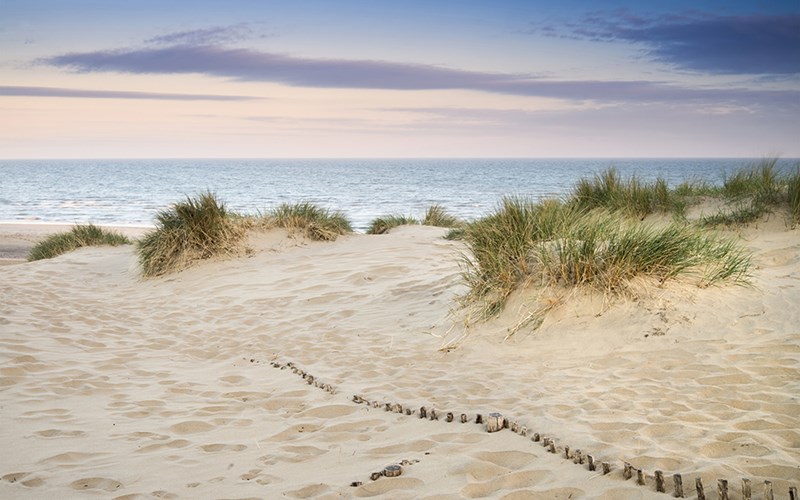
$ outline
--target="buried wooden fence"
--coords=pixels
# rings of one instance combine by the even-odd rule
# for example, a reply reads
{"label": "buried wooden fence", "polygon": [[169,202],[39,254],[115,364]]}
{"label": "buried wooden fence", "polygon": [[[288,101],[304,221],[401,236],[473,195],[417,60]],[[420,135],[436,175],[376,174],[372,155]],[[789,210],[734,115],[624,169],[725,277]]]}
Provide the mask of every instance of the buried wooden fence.
{"label": "buried wooden fence", "polygon": [[[411,416],[416,415],[421,419],[433,421],[442,418],[449,423],[458,421],[463,424],[472,421],[476,424],[485,425],[487,432],[491,433],[506,429],[544,447],[549,452],[555,454],[561,450],[565,458],[578,465],[585,466],[590,471],[596,471],[599,462],[601,475],[608,475],[612,468],[611,463],[607,461],[598,462],[595,456],[579,449],[572,450],[569,445],[557,446],[554,439],[536,432],[530,432],[527,427],[496,412],[485,415],[477,412],[472,419],[465,413],[460,413],[456,419],[456,413],[438,411],[432,407],[421,406],[418,410],[412,410],[410,406],[397,403],[382,403],[376,400],[370,400],[360,395],[352,395],[351,402],[358,404],[364,404],[374,408],[383,407],[385,411]],[[653,476],[649,476],[640,468],[636,468],[629,462],[622,461],[622,476],[624,480],[629,480],[635,476],[638,485],[646,486],[648,478],[653,477],[655,491],[666,494],[665,473],[660,470],[655,470]],[[304,371],[291,362],[281,363],[274,361],[270,365],[281,370],[290,369],[309,384],[333,394],[337,392],[335,388]],[[370,479],[376,480],[382,477],[394,477],[402,474],[404,465],[410,465],[419,461],[404,460],[399,464],[392,464],[370,475]],[[672,496],[685,499],[685,493],[682,474],[677,473],[672,475]],[[724,479],[717,479],[717,500],[729,500],[728,481]],[[741,485],[743,500],[753,500],[753,486],[749,478],[743,478]],[[775,495],[772,482],[766,479],[763,484],[763,500],[775,500]],[[706,490],[701,477],[695,477],[695,489],[698,500],[706,500]],[[800,500],[796,486],[789,486],[788,493],[788,500]],[[362,482],[356,481],[350,486],[360,486]],[[251,358],[250,363],[257,362]]]}

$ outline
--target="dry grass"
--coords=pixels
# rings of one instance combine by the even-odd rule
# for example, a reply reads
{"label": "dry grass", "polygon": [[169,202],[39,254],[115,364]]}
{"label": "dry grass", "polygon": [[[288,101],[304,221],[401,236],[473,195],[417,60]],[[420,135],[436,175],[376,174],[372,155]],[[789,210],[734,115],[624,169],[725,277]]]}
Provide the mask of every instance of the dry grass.
{"label": "dry grass", "polygon": [[28,261],[32,261],[52,258],[79,248],[89,246],[115,246],[128,244],[132,242],[126,237],[118,233],[101,228],[92,224],[86,225],[76,225],[70,231],[55,234],[48,237],[33,247],[28,256]]}

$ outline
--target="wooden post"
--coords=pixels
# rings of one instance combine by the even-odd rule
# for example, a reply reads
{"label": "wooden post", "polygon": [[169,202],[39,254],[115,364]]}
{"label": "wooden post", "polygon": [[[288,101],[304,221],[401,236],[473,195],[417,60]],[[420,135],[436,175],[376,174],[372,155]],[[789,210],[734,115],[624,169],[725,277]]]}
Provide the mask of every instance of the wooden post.
{"label": "wooden post", "polygon": [[419,417],[420,419],[424,419],[427,418],[427,410],[425,406],[422,406],[419,411]]}
{"label": "wooden post", "polygon": [[790,500],[798,500],[798,497],[797,488],[793,486],[789,488],[789,496]]}
{"label": "wooden post", "polygon": [[385,403],[384,407],[386,412],[388,412],[392,411],[392,404],[390,403]]}
{"label": "wooden post", "polygon": [[659,470],[656,470],[655,473],[656,491],[659,492],[665,492],[665,490],[663,472]]}
{"label": "wooden post", "polygon": [[623,473],[623,477],[626,481],[632,477],[632,467],[630,463],[626,462],[624,462]]}
{"label": "wooden post", "polygon": [[519,426],[517,422],[515,421],[510,424],[510,430],[514,433],[516,434],[519,433]]}
{"label": "wooden post", "polygon": [[728,500],[728,484],[727,480],[723,479],[718,479],[718,496],[719,500]]}
{"label": "wooden post", "polygon": [[637,469],[637,484],[642,486],[645,485],[645,481],[644,474],[642,469]]}
{"label": "wooden post", "polygon": [[454,414],[452,412],[448,412],[446,415],[446,422],[451,423],[449,422],[453,422],[454,418]]}
{"label": "wooden post", "polygon": [[359,404],[363,401],[362,400],[359,395],[353,395],[352,400],[354,403]]}
{"label": "wooden post", "polygon": [[528,430],[526,426],[522,426],[520,433],[523,437],[527,437],[528,435]]}
{"label": "wooden post", "polygon": [[397,403],[396,405],[395,403],[394,409],[396,413],[403,413],[403,408],[401,404]]}
{"label": "wooden post", "polygon": [[402,475],[402,467],[399,465],[390,465],[384,468],[383,475],[387,477],[396,477]]}
{"label": "wooden post", "polygon": [[533,438],[532,436],[532,441],[537,442],[539,442],[541,438],[540,434],[538,433],[534,433]]}
{"label": "wooden post", "polygon": [[569,450],[570,452],[570,448],[567,444],[564,448],[565,458],[569,459],[570,457]]}
{"label": "wooden post", "polygon": [[462,413],[460,416],[460,419],[461,423],[466,423],[468,420],[467,415]]}
{"label": "wooden post", "polygon": [[696,483],[697,499],[700,500],[705,500],[705,495],[701,477],[697,477],[696,479]]}
{"label": "wooden post", "polygon": [[432,408],[429,413],[430,420],[432,421],[436,420],[438,421],[439,420],[439,416],[435,410],[435,409]]}
{"label": "wooden post", "polygon": [[546,448],[549,444],[550,439],[548,437],[544,436],[542,436],[542,441],[541,439],[542,445],[542,446]]}
{"label": "wooden post", "polygon": [[412,415],[413,413],[413,412],[410,408],[406,408],[405,410],[405,414],[408,416]]}
{"label": "wooden post", "polygon": [[674,486],[674,490],[675,488],[674,496],[678,498],[684,498],[683,486],[682,481],[682,476],[679,474],[673,474]]}
{"label": "wooden post", "polygon": [[610,463],[605,461],[601,463],[602,467],[603,475],[606,475],[610,473]]}
{"label": "wooden post", "polygon": [[378,479],[382,476],[382,472],[373,472],[372,474],[371,472],[370,478],[373,482],[374,481]]}
{"label": "wooden post", "polygon": [[553,440],[551,440],[549,446],[549,452],[555,454],[556,452],[556,448]]}
{"label": "wooden post", "polygon": [[490,433],[496,432],[503,429],[504,417],[499,413],[490,413],[488,417],[486,422],[487,430]]}
{"label": "wooden post", "polygon": [[774,500],[773,486],[771,482],[771,481],[766,480],[764,483],[764,499],[767,500]]}
{"label": "wooden post", "polygon": [[743,500],[751,500],[752,498],[752,492],[751,483],[750,479],[746,478],[742,478],[742,488]]}
{"label": "wooden post", "polygon": [[583,454],[582,454],[581,450],[576,450],[575,452],[574,463],[576,464],[580,464],[580,465],[584,464],[585,459]]}
{"label": "wooden post", "polygon": [[596,469],[595,459],[594,456],[589,454],[588,456],[587,454],[588,465],[589,471],[595,471]]}
{"label": "wooden post", "polygon": [[478,424],[482,424],[483,422],[483,418],[481,414],[477,414],[476,416],[475,423]]}

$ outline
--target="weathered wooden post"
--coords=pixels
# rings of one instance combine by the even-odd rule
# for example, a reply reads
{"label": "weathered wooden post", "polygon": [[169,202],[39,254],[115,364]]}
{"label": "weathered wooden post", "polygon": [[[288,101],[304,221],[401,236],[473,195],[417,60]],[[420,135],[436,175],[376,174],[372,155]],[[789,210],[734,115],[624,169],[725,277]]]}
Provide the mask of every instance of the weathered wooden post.
{"label": "weathered wooden post", "polygon": [[798,500],[798,497],[797,488],[793,486],[789,488],[789,496],[790,500]]}
{"label": "weathered wooden post", "polygon": [[522,426],[520,433],[521,436],[526,437],[528,436],[528,430],[526,426]]}
{"label": "weathered wooden post", "polygon": [[742,490],[743,500],[752,500],[752,494],[751,481],[747,478],[742,478]]}
{"label": "weathered wooden post", "polygon": [[659,492],[665,492],[664,479],[663,475],[663,471],[659,470],[656,470],[655,473],[656,491]]}
{"label": "weathered wooden post", "polygon": [[728,484],[727,480],[723,479],[718,479],[718,500],[728,500]]}
{"label": "weathered wooden post", "polygon": [[626,481],[632,477],[632,467],[630,463],[626,462],[624,462],[623,473],[623,477]]}
{"label": "weathered wooden post", "polygon": [[396,477],[402,475],[402,467],[399,465],[390,465],[385,467],[383,471],[383,475],[387,477]]}
{"label": "weathered wooden post", "polygon": [[419,411],[419,417],[420,419],[424,419],[427,418],[427,410],[425,406],[422,406]]}
{"label": "weathered wooden post", "polygon": [[537,442],[539,442],[541,438],[540,434],[538,433],[534,433],[533,438],[532,436],[532,441]]}
{"label": "weathered wooden post", "polygon": [[674,496],[678,498],[684,498],[684,493],[683,489],[682,476],[679,474],[673,474],[674,488]]}
{"label": "weathered wooden post", "polygon": [[446,422],[450,423],[453,422],[454,418],[454,414],[452,412],[448,412],[446,415]]}
{"label": "weathered wooden post", "polygon": [[764,499],[767,500],[774,500],[774,495],[772,482],[767,480],[764,483]]}
{"label": "weathered wooden post", "polygon": [[436,420],[438,421],[439,420],[439,416],[437,412],[432,408],[429,413],[430,420],[432,421]]}
{"label": "weathered wooden post", "polygon": [[481,414],[477,414],[476,416],[475,423],[478,424],[482,424],[483,422],[483,417]]}
{"label": "weathered wooden post", "polygon": [[461,423],[466,423],[468,420],[467,415],[463,413],[460,415],[460,419]]}
{"label": "weathered wooden post", "polygon": [[610,463],[606,461],[604,461],[601,463],[603,474],[604,475],[606,475],[610,473]]}
{"label": "weathered wooden post", "polygon": [[557,452],[556,447],[554,443],[554,440],[550,440],[549,448],[548,450],[549,452],[554,454]]}
{"label": "weathered wooden post", "polygon": [[570,449],[570,448],[567,444],[564,448],[565,458],[567,459],[571,458],[569,453]]}
{"label": "weathered wooden post", "polygon": [[644,474],[642,469],[637,469],[637,484],[643,486],[645,485],[645,481]]}
{"label": "weathered wooden post", "polygon": [[698,500],[705,500],[705,495],[701,477],[697,477],[696,480],[696,486],[697,496]]}
{"label": "weathered wooden post", "polygon": [[580,465],[584,464],[585,459],[583,454],[582,453],[579,449],[575,451],[574,461],[575,464],[580,464]]}
{"label": "weathered wooden post", "polygon": [[588,463],[588,467],[589,471],[595,471],[596,469],[595,459],[593,455],[589,454],[587,457]]}
{"label": "weathered wooden post", "polygon": [[488,417],[486,422],[487,430],[490,433],[496,432],[503,429],[505,420],[500,413],[490,413]]}

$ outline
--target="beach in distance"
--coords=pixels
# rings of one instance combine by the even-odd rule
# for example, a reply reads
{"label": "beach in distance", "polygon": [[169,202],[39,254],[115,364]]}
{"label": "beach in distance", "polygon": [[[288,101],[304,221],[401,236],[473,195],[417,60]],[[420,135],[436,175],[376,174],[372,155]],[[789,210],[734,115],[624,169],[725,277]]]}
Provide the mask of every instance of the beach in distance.
{"label": "beach in distance", "polygon": [[[696,478],[700,478],[706,498],[715,498],[722,478],[732,498],[741,498],[748,483],[755,498],[765,498],[765,480],[778,498],[789,498],[789,488],[800,486],[800,236],[784,216],[772,213],[746,225],[717,231],[737,239],[752,256],[750,283],[699,287],[685,279],[638,284],[635,293],[612,296],[580,289],[543,298],[552,302],[537,325],[525,321],[543,297],[523,290],[510,295],[501,313],[479,321],[458,300],[469,291],[462,274],[469,241],[445,238],[449,229],[416,224],[396,227],[384,234],[347,233],[331,241],[318,241],[280,227],[248,231],[244,253],[199,261],[181,271],[143,279],[135,245],[86,247],[49,259],[25,262],[26,252],[46,235],[70,226],[0,224],[0,383],[1,427],[0,498],[458,498],[621,499],[666,498],[677,493],[674,475],[681,475],[685,498],[697,498]],[[487,433],[495,412],[509,428]],[[139,238],[153,228],[123,228],[130,238]]]}

